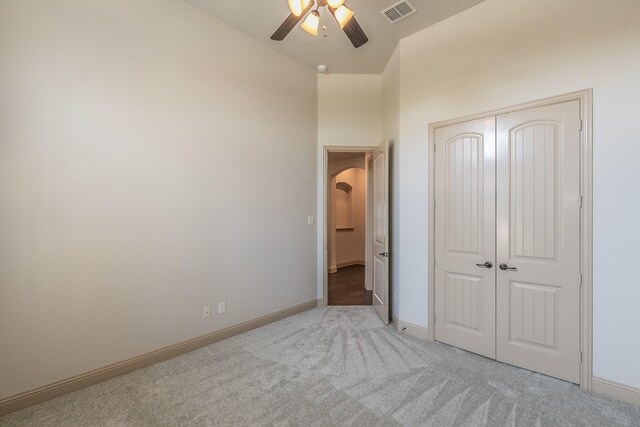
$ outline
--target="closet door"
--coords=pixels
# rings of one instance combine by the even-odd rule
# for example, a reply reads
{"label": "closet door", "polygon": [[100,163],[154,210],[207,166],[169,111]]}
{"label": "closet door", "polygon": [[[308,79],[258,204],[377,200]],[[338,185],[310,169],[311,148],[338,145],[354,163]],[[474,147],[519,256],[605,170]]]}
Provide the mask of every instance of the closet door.
{"label": "closet door", "polygon": [[436,340],[489,357],[495,358],[495,117],[462,123],[437,129],[435,133],[436,153],[436,169],[435,250],[436,254],[435,283],[436,318],[435,329]]}
{"label": "closet door", "polygon": [[579,383],[580,365],[580,190],[579,178],[580,158],[580,109],[579,100],[554,105],[524,110],[497,117],[497,330],[497,360],[573,382]]}

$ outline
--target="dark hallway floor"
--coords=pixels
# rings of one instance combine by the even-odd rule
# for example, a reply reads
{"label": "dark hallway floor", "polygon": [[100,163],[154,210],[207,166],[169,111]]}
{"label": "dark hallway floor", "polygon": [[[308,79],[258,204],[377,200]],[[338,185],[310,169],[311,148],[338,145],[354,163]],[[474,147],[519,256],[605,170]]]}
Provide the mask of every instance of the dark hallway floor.
{"label": "dark hallway floor", "polygon": [[356,265],[340,268],[337,272],[328,275],[328,305],[372,305],[372,291],[367,291],[364,287],[365,271],[365,267],[361,265]]}

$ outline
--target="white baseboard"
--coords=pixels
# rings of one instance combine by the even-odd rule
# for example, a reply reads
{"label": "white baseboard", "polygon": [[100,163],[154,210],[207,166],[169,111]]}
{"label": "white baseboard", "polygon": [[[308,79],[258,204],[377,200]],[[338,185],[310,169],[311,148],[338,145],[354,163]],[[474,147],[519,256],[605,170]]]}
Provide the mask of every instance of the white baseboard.
{"label": "white baseboard", "polygon": [[428,328],[423,327],[399,320],[395,315],[392,315],[392,320],[398,331],[405,333],[423,340],[429,341],[429,337]]}
{"label": "white baseboard", "polygon": [[341,262],[336,264],[337,268],[348,267],[348,266],[359,265],[365,265],[365,262],[366,261],[357,259],[358,260],[353,260]]}
{"label": "white baseboard", "polygon": [[630,386],[596,377],[593,377],[592,382],[592,391],[612,398],[628,402],[636,405],[640,405],[640,388]]}
{"label": "white baseboard", "polygon": [[100,368],[63,380],[12,396],[0,400],[0,416],[44,402],[63,395],[133,371],[172,358],[199,348],[291,316],[317,307],[320,300],[313,300],[283,310],[180,343]]}
{"label": "white baseboard", "polygon": [[348,261],[337,263],[336,266],[329,266],[327,269],[329,274],[332,274],[337,272],[339,268],[347,267],[355,265],[361,265],[365,266],[366,265],[364,260],[350,260],[352,261]]}

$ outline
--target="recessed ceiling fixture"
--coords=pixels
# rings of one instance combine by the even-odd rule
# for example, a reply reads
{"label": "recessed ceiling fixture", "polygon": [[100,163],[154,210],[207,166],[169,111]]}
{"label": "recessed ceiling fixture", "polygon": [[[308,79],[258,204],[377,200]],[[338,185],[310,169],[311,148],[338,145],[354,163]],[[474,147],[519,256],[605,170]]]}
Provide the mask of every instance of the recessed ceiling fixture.
{"label": "recessed ceiling fixture", "polygon": [[416,13],[416,9],[408,0],[403,0],[385,9],[380,12],[390,23],[395,23],[415,13]]}
{"label": "recessed ceiling fixture", "polygon": [[327,28],[323,21],[326,17],[327,13],[331,14],[352,43],[356,49],[368,42],[368,38],[354,17],[354,11],[347,7],[344,0],[287,0],[291,13],[271,37],[271,40],[282,41],[299,22],[302,21],[301,28],[310,34],[315,36],[319,34],[320,28],[324,37],[327,37]]}

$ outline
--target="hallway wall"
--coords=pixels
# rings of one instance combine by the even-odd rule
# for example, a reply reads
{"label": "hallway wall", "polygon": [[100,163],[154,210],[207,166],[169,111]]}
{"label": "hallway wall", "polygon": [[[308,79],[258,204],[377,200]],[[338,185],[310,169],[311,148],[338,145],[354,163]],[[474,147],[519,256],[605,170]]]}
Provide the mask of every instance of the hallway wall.
{"label": "hallway wall", "polygon": [[[349,184],[352,188],[352,201],[353,205],[352,220],[353,229],[347,229],[343,230],[337,229],[336,234],[336,263],[338,268],[342,266],[349,265],[357,263],[364,264],[365,258],[366,207],[365,205],[366,191],[366,174],[364,169],[356,168],[352,168],[344,171],[336,176],[336,184],[343,182]],[[338,219],[340,214],[338,204],[336,207],[336,216]]]}

